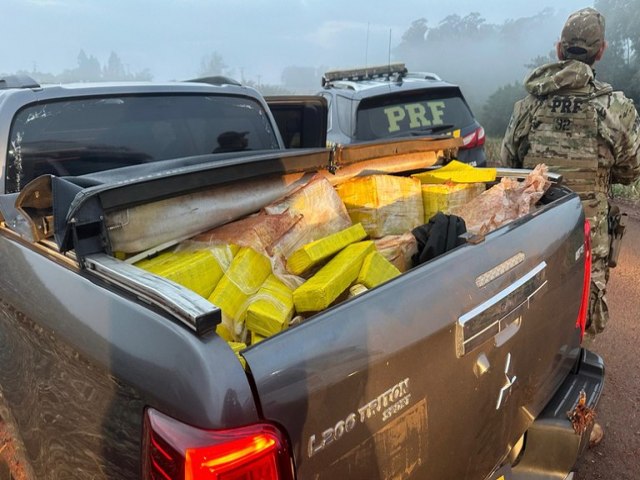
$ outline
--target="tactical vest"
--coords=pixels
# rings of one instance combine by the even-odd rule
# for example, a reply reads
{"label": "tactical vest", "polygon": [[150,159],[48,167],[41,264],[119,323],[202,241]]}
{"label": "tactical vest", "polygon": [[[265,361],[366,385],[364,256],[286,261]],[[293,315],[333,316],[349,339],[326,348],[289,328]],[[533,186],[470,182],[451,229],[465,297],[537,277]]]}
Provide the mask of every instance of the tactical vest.
{"label": "tactical vest", "polygon": [[540,163],[546,164],[551,172],[563,174],[563,182],[580,196],[588,217],[597,212],[587,211],[589,202],[585,201],[596,199],[597,193],[607,194],[609,186],[609,170],[603,162],[599,161],[598,148],[598,113],[593,99],[611,92],[611,87],[598,90],[594,93],[570,92],[560,95],[554,95],[541,98],[538,107],[533,114],[529,136],[529,150],[523,160],[523,167],[533,168]]}

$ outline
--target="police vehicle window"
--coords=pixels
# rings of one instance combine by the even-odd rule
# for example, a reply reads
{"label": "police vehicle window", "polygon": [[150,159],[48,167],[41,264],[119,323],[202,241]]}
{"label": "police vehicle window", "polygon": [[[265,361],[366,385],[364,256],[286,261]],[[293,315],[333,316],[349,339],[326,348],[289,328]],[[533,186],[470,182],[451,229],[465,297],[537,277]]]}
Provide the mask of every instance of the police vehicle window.
{"label": "police vehicle window", "polygon": [[333,115],[332,110],[333,106],[332,105],[332,96],[328,94],[321,94],[322,97],[326,99],[327,103],[327,110],[328,114],[327,123],[327,130],[330,131],[332,130],[332,123],[333,123],[332,119]]}
{"label": "police vehicle window", "polygon": [[409,134],[423,132],[427,133],[439,126],[446,128],[449,124],[455,128],[465,127],[475,122],[467,105],[455,90],[439,91],[432,91],[368,99],[361,102],[357,115],[357,128],[355,136],[360,140],[371,140],[380,138],[401,136],[405,133]]}
{"label": "police vehicle window", "polygon": [[66,100],[43,103],[25,108],[16,115],[12,125],[7,157],[8,163],[5,192],[17,192],[32,179],[44,174],[75,176],[137,164],[181,157],[239,150],[278,149],[278,142],[268,117],[260,104],[251,98],[217,95],[146,95]]}
{"label": "police vehicle window", "polygon": [[353,104],[351,99],[346,98],[340,95],[336,95],[335,100],[335,107],[337,110],[338,125],[340,130],[349,136],[351,136],[355,127],[352,113]]}

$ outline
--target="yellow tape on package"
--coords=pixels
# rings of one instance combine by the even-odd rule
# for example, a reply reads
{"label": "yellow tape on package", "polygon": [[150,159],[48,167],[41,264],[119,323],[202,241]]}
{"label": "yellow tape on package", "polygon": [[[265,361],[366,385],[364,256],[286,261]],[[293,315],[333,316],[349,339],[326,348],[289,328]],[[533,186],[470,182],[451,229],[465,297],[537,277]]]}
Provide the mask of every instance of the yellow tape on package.
{"label": "yellow tape on package", "polygon": [[251,345],[254,345],[266,339],[267,337],[260,335],[252,331],[251,334]]}
{"label": "yellow tape on package", "polygon": [[452,210],[463,206],[471,201],[485,191],[485,183],[474,183],[450,184],[426,184],[422,185],[422,195],[424,211],[424,223],[428,223],[432,216],[439,211],[448,215]]}
{"label": "yellow tape on package", "polygon": [[230,341],[232,342],[228,342],[229,345],[236,355],[236,356],[242,365],[243,368],[246,368],[246,361],[240,352],[244,350],[247,346],[245,343],[241,342],[236,342]]}
{"label": "yellow tape on package", "polygon": [[293,292],[294,304],[297,312],[311,312],[323,310],[336,300],[356,279],[360,271],[363,262],[367,255],[375,249],[373,241],[365,241],[349,245],[333,258],[314,275]]}
{"label": "yellow tape on package", "polygon": [[232,258],[234,251],[238,251],[238,247],[221,245],[203,250],[191,251],[187,250],[173,253],[164,253],[152,259],[138,262],[137,266],[181,285],[206,298],[211,294],[223,275],[228,264],[224,257]]}
{"label": "yellow tape on package", "polygon": [[496,168],[479,168],[454,160],[445,166],[436,170],[413,175],[412,177],[419,179],[424,184],[436,184],[452,182],[455,183],[466,183],[489,182],[495,181],[497,173]]}
{"label": "yellow tape on package", "polygon": [[248,330],[263,337],[268,337],[287,328],[289,323],[293,316],[294,310],[292,291],[274,275],[272,273],[260,288],[255,296],[251,298],[251,303],[247,310],[245,324]]}
{"label": "yellow tape on package", "polygon": [[373,238],[380,238],[387,235],[403,234],[422,224],[424,217],[419,179],[384,175],[370,175],[370,176],[355,178],[336,186],[337,191],[346,206],[353,223],[362,223],[367,233]]}
{"label": "yellow tape on package", "polygon": [[372,251],[365,259],[357,279],[357,283],[361,284],[370,289],[400,275],[401,272],[380,253],[376,251]]}
{"label": "yellow tape on package", "polygon": [[196,252],[181,251],[183,252],[165,252],[151,258],[147,258],[139,261],[134,264],[137,267],[154,273],[165,265],[177,262],[178,261],[186,256]]}
{"label": "yellow tape on package", "polygon": [[234,334],[238,335],[242,329],[242,325],[250,297],[255,294],[271,272],[271,265],[268,258],[247,247],[242,247],[234,258],[227,271],[209,297],[209,301],[220,308],[224,314],[236,323]]}
{"label": "yellow tape on package", "polygon": [[301,275],[312,267],[328,259],[350,244],[365,239],[367,234],[362,224],[358,223],[350,227],[341,231],[307,244],[303,247],[292,254],[287,260],[287,270],[296,275]]}

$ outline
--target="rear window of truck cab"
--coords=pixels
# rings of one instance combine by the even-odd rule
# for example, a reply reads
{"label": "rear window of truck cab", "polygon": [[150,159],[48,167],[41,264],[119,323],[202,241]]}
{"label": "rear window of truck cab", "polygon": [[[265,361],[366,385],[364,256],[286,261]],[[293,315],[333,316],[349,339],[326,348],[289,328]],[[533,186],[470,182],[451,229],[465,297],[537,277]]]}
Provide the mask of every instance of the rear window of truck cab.
{"label": "rear window of truck cab", "polygon": [[137,164],[198,155],[245,150],[279,149],[277,138],[268,116],[259,102],[247,97],[224,95],[166,95],[130,95],[58,100],[26,107],[16,115],[11,128],[7,155],[8,165],[5,189],[9,193],[18,191],[31,180],[45,174],[75,176]]}
{"label": "rear window of truck cab", "polygon": [[427,132],[462,128],[472,124],[474,119],[469,108],[460,95],[459,91],[454,89],[445,90],[431,90],[382,96],[363,100],[358,109],[357,116],[356,139],[361,140],[370,140],[402,136]]}

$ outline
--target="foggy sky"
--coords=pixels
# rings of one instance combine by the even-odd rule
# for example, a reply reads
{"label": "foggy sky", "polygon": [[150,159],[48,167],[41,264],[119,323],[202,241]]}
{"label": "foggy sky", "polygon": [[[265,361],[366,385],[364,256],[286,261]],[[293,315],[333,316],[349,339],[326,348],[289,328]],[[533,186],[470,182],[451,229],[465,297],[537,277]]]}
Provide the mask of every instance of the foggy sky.
{"label": "foggy sky", "polygon": [[[203,57],[216,51],[221,55],[233,75],[266,83],[280,83],[281,69],[290,65],[342,68],[387,63],[391,30],[391,49],[399,43],[402,35],[414,20],[425,17],[434,28],[445,16],[456,13],[462,16],[477,10],[489,23],[501,23],[507,19],[534,15],[546,7],[554,7],[564,19],[572,10],[591,5],[593,2],[573,0],[554,1],[501,0],[480,3],[476,0],[377,2],[369,0],[83,0],[2,0],[2,10],[4,41],[0,43],[0,71],[36,70],[55,74],[77,66],[77,56],[81,48],[104,64],[113,50],[133,73],[149,68],[155,80],[185,79],[198,75]],[[548,38],[548,52],[559,35],[560,24],[554,37]]]}

